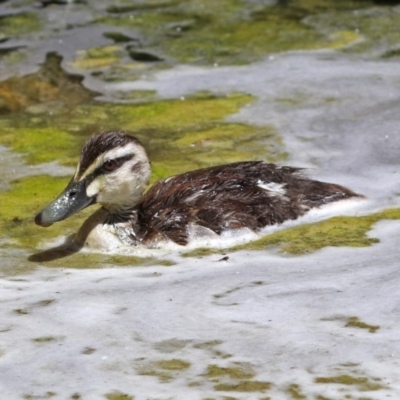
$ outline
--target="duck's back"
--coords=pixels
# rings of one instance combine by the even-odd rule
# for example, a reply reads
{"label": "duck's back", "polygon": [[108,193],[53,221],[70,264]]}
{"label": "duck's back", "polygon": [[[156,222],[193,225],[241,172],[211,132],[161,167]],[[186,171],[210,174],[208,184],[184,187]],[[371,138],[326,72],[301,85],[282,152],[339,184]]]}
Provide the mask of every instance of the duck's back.
{"label": "duck's back", "polygon": [[168,239],[183,245],[187,244],[189,236],[189,225],[194,224],[210,229],[219,235],[225,230],[245,228],[257,231],[266,226],[281,223],[287,220],[298,218],[311,208],[320,206],[327,203],[359,195],[344,187],[333,184],[310,180],[303,176],[298,168],[282,167],[262,162],[240,162],[232,164],[202,169],[175,176],[158,182],[146,193],[139,207],[136,236],[142,242],[149,243],[164,239]]}

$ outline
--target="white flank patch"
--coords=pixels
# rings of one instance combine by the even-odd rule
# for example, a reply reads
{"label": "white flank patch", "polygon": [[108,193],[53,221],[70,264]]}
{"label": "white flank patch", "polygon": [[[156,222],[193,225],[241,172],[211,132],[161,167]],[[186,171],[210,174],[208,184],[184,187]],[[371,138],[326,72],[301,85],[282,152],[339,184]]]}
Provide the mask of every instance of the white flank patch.
{"label": "white flank patch", "polygon": [[283,196],[286,194],[286,190],[284,188],[285,184],[282,184],[273,182],[269,182],[267,183],[260,180],[257,181],[257,186],[261,188],[270,192],[271,192],[271,195],[276,195]]}

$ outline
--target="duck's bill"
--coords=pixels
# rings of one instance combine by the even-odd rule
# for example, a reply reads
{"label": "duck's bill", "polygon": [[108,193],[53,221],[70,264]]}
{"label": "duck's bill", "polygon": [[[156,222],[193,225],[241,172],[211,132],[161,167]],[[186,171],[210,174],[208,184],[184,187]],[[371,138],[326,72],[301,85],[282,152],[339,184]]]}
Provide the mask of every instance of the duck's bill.
{"label": "duck's bill", "polygon": [[67,187],[58,198],[42,210],[35,218],[35,223],[46,228],[54,223],[65,219],[90,205],[95,203],[96,201],[94,197],[88,197],[86,193],[86,184],[85,180],[78,182],[71,181]]}

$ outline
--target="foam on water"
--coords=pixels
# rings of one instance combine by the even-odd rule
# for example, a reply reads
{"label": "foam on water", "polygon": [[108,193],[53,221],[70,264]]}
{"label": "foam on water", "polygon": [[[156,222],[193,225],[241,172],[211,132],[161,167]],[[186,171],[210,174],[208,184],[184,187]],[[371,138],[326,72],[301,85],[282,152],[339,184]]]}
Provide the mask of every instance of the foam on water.
{"label": "foam on water", "polygon": [[[272,382],[268,395],[274,398],[285,398],[285,388],[296,383],[304,393],[339,398],[344,394],[354,396],[361,392],[375,399],[394,398],[400,391],[398,322],[400,311],[398,262],[391,255],[400,238],[400,229],[395,222],[381,222],[375,228],[373,234],[381,239],[381,243],[366,249],[326,249],[306,257],[284,258],[264,252],[232,254],[228,262],[215,262],[216,258],[192,259],[171,268],[152,267],[131,269],[77,270],[54,271],[43,269],[15,280],[1,279],[2,297],[2,337],[6,344],[1,360],[2,394],[8,398],[18,398],[16,394],[40,395],[48,391],[56,393],[55,398],[67,398],[77,392],[84,398],[95,399],[115,389],[133,395],[138,399],[156,398],[199,399],[209,396],[222,396],[226,392],[214,391],[215,382],[205,374],[211,364],[225,368],[246,365],[255,375],[251,380]],[[347,375],[381,385],[371,392],[354,384],[346,385],[317,383],[317,378]],[[187,368],[171,372],[158,367],[161,360],[183,360],[191,365]],[[354,317],[366,324],[378,328],[374,333],[348,324]],[[259,392],[246,394],[245,398],[259,398]],[[162,372],[173,375],[164,382]]]}

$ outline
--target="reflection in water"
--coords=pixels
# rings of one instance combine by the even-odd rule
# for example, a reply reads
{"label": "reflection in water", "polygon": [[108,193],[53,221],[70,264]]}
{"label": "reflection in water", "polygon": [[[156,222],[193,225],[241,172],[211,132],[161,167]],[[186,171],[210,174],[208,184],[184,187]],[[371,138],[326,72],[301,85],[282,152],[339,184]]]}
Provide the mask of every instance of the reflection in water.
{"label": "reflection in water", "polygon": [[81,250],[83,246],[76,243],[73,241],[75,235],[71,235],[65,239],[65,242],[58,246],[36,253],[28,257],[28,260],[32,262],[46,262],[55,260],[70,256],[76,253]]}

